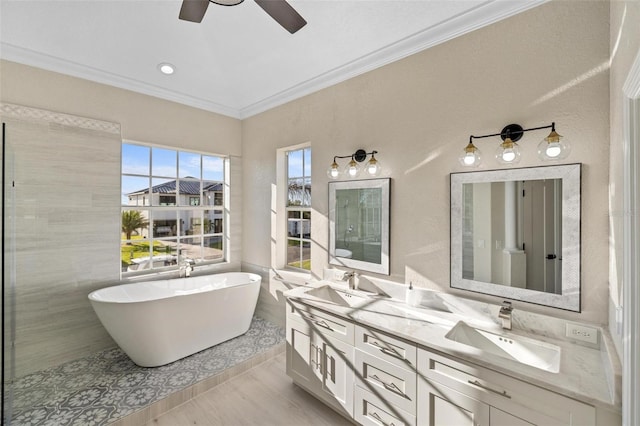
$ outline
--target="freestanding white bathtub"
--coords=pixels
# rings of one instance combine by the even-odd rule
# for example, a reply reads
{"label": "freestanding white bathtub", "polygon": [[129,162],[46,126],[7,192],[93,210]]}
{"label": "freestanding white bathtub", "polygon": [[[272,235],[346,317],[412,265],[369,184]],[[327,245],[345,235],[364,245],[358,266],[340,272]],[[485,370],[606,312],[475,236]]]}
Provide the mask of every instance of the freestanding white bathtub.
{"label": "freestanding white bathtub", "polygon": [[137,364],[144,367],[154,367],[169,363],[243,334],[249,329],[255,309],[260,288],[261,276],[249,273],[232,272],[176,279],[119,285],[94,291],[88,297],[97,315],[107,331],[125,353]]}

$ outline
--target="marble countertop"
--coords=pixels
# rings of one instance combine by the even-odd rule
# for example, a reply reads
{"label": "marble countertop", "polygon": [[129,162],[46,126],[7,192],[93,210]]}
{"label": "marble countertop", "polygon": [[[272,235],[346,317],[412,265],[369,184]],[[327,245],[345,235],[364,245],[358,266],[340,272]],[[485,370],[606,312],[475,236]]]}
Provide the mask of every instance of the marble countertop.
{"label": "marble countertop", "polygon": [[[520,328],[517,322],[511,331],[504,330],[497,324],[491,311],[468,303],[452,295],[430,292],[432,296],[417,307],[408,305],[402,300],[388,296],[370,296],[351,306],[326,300],[309,294],[310,289],[327,285],[349,291],[346,286],[335,282],[318,281],[284,292],[286,297],[378,330],[392,334],[430,350],[466,361],[585,402],[619,412],[621,408],[611,377],[611,368],[607,368],[602,349],[583,346],[572,342],[535,333],[525,327]],[[474,347],[453,341],[444,336],[461,320],[473,326],[492,332],[530,338],[556,345],[561,348],[560,373],[554,373],[523,364],[514,360],[489,354]]]}

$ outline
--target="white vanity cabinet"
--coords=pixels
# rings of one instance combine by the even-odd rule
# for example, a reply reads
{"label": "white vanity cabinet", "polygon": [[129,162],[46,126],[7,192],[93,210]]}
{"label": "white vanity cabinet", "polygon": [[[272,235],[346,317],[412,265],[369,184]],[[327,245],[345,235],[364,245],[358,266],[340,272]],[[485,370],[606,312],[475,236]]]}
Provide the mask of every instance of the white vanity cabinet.
{"label": "white vanity cabinet", "polygon": [[481,367],[463,363],[435,354],[423,349],[418,349],[418,369],[419,373],[418,388],[418,417],[420,425],[438,426],[442,425],[503,426],[537,425],[544,426],[594,426],[596,422],[596,412],[593,406]]}
{"label": "white vanity cabinet", "polygon": [[299,385],[311,392],[336,409],[349,417],[353,416],[353,397],[354,375],[353,369],[354,355],[354,325],[348,321],[338,317],[310,307],[306,305],[293,302],[289,300],[287,304],[286,332],[287,336],[287,373]]}
{"label": "white vanity cabinet", "polygon": [[356,330],[356,347],[355,358],[356,380],[354,415],[355,420],[362,425],[375,425],[416,426],[417,391],[416,373],[417,365],[417,349],[415,345],[397,339],[382,332],[357,325]]}
{"label": "white vanity cabinet", "polygon": [[286,333],[287,337],[287,374],[299,385],[348,418],[362,425],[427,426],[570,426],[620,425],[621,421],[616,413],[600,406],[595,406],[479,365],[475,363],[430,349],[427,341],[422,344],[394,336],[390,330],[383,331],[291,299],[287,299]]}

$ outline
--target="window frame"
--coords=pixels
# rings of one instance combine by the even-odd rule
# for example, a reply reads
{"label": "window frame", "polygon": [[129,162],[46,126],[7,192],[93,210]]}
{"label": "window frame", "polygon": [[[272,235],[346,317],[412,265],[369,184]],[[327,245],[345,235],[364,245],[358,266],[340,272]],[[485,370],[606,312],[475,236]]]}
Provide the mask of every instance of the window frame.
{"label": "window frame", "polygon": [[[145,257],[151,260],[146,268],[139,270],[128,270],[129,266],[125,267],[123,249],[126,243],[135,241],[125,237],[122,232],[122,222],[120,227],[121,237],[121,267],[120,271],[121,279],[160,272],[177,270],[182,260],[188,257],[182,253],[185,244],[194,245],[194,241],[198,240],[199,254],[192,259],[199,265],[213,265],[228,262],[229,196],[224,193],[229,191],[229,157],[217,154],[128,140],[123,140],[120,165],[121,214],[126,211],[135,211],[146,212],[147,227],[138,228],[144,235],[144,240],[150,245]],[[123,170],[124,145],[130,145],[148,149],[148,174]],[[175,177],[154,175],[153,156],[153,149],[175,151]],[[126,194],[123,185],[126,177],[141,178],[147,180],[149,186],[136,196],[139,201],[134,205],[127,205],[125,200]],[[180,177],[180,162],[181,154],[199,156],[199,179],[191,176]],[[221,180],[204,179],[204,160],[206,156],[222,161]],[[191,205],[193,195],[188,193],[180,194],[181,182],[199,182],[198,205]],[[170,182],[175,181],[176,194],[159,194],[155,205],[153,188],[159,185],[158,181]],[[212,192],[211,204],[202,204],[206,197],[205,185],[210,187],[212,181],[221,186],[221,196],[217,197],[217,192]],[[205,250],[210,242],[219,246],[220,256],[212,259],[206,259]],[[155,261],[154,257],[165,257],[154,247],[159,243],[167,242],[166,250],[171,259],[166,257],[163,265],[155,265],[163,259]],[[168,226],[168,222],[174,222],[171,236],[159,236],[156,231],[158,226]],[[189,233],[190,223],[206,224],[209,220],[211,224],[207,229],[200,225],[200,232],[196,234]],[[174,204],[164,204],[160,202],[160,197],[174,197]],[[217,224],[222,220],[222,227],[212,225]],[[173,243],[175,249],[169,249]]]}
{"label": "window frame", "polygon": [[[284,242],[284,268],[295,271],[309,273],[311,272],[311,248],[312,244],[311,233],[312,223],[311,219],[312,211],[311,205],[312,189],[312,180],[311,163],[312,151],[310,143],[287,148],[284,152],[285,161],[284,162],[284,219],[285,223]],[[308,200],[308,205],[291,205],[289,198],[290,179],[301,179],[303,183],[303,191],[305,191],[307,179],[309,183]],[[302,151],[302,166],[301,164],[302,175],[298,176],[290,177],[290,164],[289,160],[292,153]],[[289,262],[288,250],[291,242],[297,242],[299,247],[298,260],[293,262]],[[300,232],[298,237],[291,235],[290,228],[290,224],[298,222],[300,226]],[[309,174],[306,174],[307,169],[305,152],[309,152],[309,162],[308,166]],[[296,262],[301,265],[308,261],[308,268],[295,266],[291,265]],[[308,220],[309,226],[309,232],[305,235],[305,220]],[[295,221],[296,218],[290,218],[293,213],[299,213],[299,221]],[[304,251],[307,247],[309,251],[308,258],[305,260]],[[303,202],[306,195],[302,195]],[[293,219],[295,222],[289,222]]]}

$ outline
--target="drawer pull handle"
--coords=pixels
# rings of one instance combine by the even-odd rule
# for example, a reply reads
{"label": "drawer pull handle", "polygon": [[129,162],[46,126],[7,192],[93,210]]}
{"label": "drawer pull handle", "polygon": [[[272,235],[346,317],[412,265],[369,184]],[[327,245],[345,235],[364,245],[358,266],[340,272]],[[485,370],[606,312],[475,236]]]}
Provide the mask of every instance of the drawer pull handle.
{"label": "drawer pull handle", "polygon": [[388,424],[386,422],[385,424],[383,420],[376,412],[372,412],[368,414],[370,415],[368,416],[372,417],[377,420],[384,425],[389,426],[395,426],[395,424],[393,422]]}
{"label": "drawer pull handle", "polygon": [[468,383],[476,386],[489,391],[497,394],[504,397],[511,399],[511,396],[508,394],[506,390],[500,391],[496,390],[484,385],[477,380],[468,380]]}
{"label": "drawer pull handle", "polygon": [[321,348],[317,346],[313,345],[312,346],[315,350],[315,356],[313,360],[311,360],[311,364],[316,366],[312,367],[316,370],[320,369],[320,372],[322,372],[321,359]]}
{"label": "drawer pull handle", "polygon": [[393,383],[388,383],[379,378],[378,376],[374,374],[375,375],[369,376],[369,377],[381,383],[386,390],[393,392],[406,398],[406,394]]}
{"label": "drawer pull handle", "polygon": [[314,320],[314,324],[315,324],[319,326],[327,329],[333,331],[333,330],[325,321],[321,320],[320,321]]}
{"label": "drawer pull handle", "polygon": [[395,351],[382,346],[376,341],[372,341],[372,345],[376,347],[382,352],[388,355],[396,358],[404,361],[404,357],[403,357]]}

